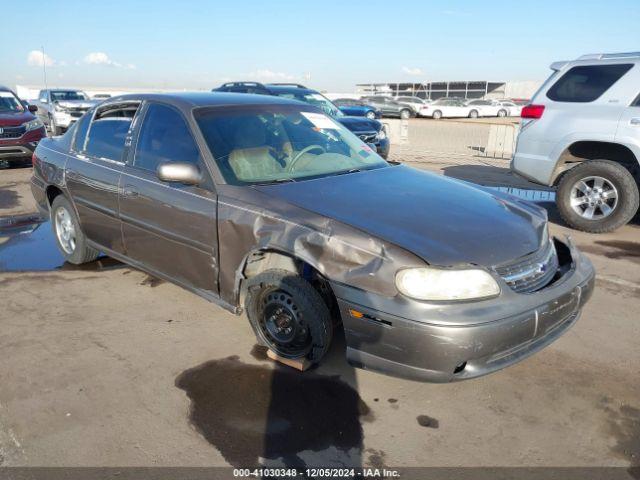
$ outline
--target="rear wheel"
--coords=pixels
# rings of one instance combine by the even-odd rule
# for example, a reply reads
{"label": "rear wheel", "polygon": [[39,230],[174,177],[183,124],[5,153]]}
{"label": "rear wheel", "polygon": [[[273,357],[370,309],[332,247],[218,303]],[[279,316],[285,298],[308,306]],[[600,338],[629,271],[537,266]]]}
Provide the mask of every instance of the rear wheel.
{"label": "rear wheel", "polygon": [[332,322],[328,307],[319,292],[308,282],[297,274],[288,271],[275,269],[266,271],[248,280],[245,301],[245,309],[252,327],[259,341],[281,357],[294,359],[305,358],[315,363],[319,362],[328,350],[332,337]]}
{"label": "rear wheel", "polygon": [[471,110],[469,113],[469,118],[478,118],[479,115],[477,110]]}
{"label": "rear wheel", "polygon": [[73,207],[67,199],[62,195],[58,195],[54,200],[51,207],[51,214],[52,226],[58,247],[67,262],[75,264],[83,264],[94,260],[100,255],[98,251],[87,245],[87,240],[80,228],[79,223],[75,215]]}
{"label": "rear wheel", "polygon": [[411,111],[408,109],[404,109],[400,111],[400,118],[403,119],[409,119],[411,116]]}
{"label": "rear wheel", "polygon": [[567,224],[576,229],[594,233],[610,232],[622,226],[630,221],[638,210],[639,204],[639,196],[638,185],[629,171],[619,163],[607,160],[590,160],[575,166],[563,175],[558,185],[557,196],[556,200],[559,212]]}
{"label": "rear wheel", "polygon": [[371,119],[375,119],[376,117],[376,115],[374,111],[367,111],[365,115],[367,119],[368,118]]}
{"label": "rear wheel", "polygon": [[442,118],[442,112],[439,110],[435,110],[432,114],[432,118],[437,120]]}
{"label": "rear wheel", "polygon": [[500,117],[506,117],[507,115],[507,111],[503,109],[501,109],[497,112],[497,116]]}

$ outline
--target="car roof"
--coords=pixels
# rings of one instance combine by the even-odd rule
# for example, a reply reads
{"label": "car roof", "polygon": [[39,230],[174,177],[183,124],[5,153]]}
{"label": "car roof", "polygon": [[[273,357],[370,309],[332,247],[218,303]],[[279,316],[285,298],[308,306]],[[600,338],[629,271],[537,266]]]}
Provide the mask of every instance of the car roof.
{"label": "car roof", "polygon": [[281,85],[267,84],[266,86],[272,93],[277,94],[285,94],[289,93],[294,94],[318,94],[319,92],[315,90],[307,88],[303,88],[292,85]]}
{"label": "car roof", "polygon": [[302,102],[273,96],[254,94],[219,92],[176,92],[172,93],[153,93],[129,94],[112,97],[100,104],[102,106],[129,101],[156,101],[171,104],[181,109],[188,110],[199,107],[216,106],[251,105],[271,105],[275,104],[282,105],[308,105]]}

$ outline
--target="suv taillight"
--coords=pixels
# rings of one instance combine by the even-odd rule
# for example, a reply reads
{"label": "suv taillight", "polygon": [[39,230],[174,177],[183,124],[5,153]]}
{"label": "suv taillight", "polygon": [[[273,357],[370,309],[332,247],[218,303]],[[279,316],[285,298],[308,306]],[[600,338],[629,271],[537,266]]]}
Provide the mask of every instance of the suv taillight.
{"label": "suv taillight", "polygon": [[541,118],[545,109],[545,105],[537,105],[531,104],[523,107],[521,114],[521,118],[533,119],[537,119]]}

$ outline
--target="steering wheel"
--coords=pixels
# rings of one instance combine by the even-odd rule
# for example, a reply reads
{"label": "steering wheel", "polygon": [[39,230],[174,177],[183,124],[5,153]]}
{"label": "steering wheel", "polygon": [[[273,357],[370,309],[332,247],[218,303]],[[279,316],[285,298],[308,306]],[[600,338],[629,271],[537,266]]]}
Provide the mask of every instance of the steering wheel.
{"label": "steering wheel", "polygon": [[297,162],[304,154],[309,152],[313,150],[321,150],[321,153],[326,153],[326,149],[319,145],[314,144],[306,147],[301,150],[292,160],[287,170],[292,173],[294,167]]}

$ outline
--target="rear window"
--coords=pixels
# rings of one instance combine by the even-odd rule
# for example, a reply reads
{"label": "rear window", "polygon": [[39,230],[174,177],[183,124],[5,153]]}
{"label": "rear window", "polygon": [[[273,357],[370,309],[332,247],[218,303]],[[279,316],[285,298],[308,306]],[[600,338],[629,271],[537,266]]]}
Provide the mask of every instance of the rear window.
{"label": "rear window", "polygon": [[590,102],[596,100],[627,72],[632,68],[633,64],[611,64],[605,65],[576,66],[567,71],[547,92],[547,97],[553,101],[566,102]]}

